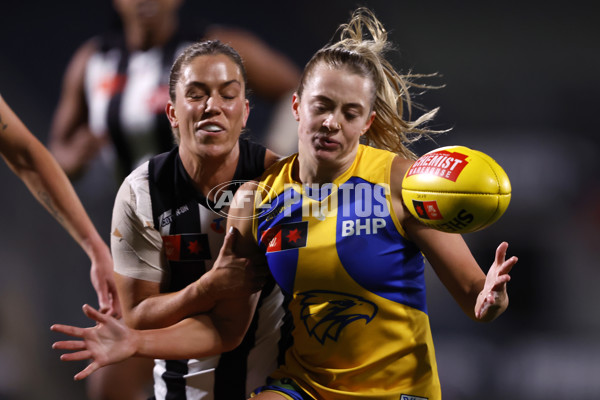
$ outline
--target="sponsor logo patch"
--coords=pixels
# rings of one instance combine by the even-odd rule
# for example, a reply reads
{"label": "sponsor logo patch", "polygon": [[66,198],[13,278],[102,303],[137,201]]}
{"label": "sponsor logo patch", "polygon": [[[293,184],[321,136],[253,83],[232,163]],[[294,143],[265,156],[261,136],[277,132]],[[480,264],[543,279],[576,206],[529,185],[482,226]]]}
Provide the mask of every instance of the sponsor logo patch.
{"label": "sponsor logo patch", "polygon": [[424,397],[408,395],[402,394],[400,398],[400,400],[428,400],[428,398]]}
{"label": "sponsor logo patch", "polygon": [[436,201],[421,201],[413,200],[413,205],[418,216],[423,219],[434,220],[442,220],[443,218],[442,214],[441,214]]}
{"label": "sponsor logo patch", "polygon": [[412,175],[425,174],[438,176],[455,182],[462,171],[469,162],[465,160],[468,156],[464,154],[456,152],[450,152],[446,150],[442,150],[425,155],[418,159],[407,172],[407,177]]}

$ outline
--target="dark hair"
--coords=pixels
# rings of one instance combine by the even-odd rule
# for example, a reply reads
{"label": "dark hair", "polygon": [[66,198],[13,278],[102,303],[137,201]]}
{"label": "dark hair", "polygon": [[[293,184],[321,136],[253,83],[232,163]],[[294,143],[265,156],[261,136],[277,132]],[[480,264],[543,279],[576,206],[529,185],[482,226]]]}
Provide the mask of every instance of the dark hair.
{"label": "dark hair", "polygon": [[176,96],[176,85],[180,77],[182,69],[190,63],[194,59],[199,56],[210,55],[217,55],[222,54],[229,57],[239,67],[244,83],[244,87],[247,88],[247,76],[245,67],[242,59],[238,52],[230,46],[217,40],[208,40],[194,43],[185,48],[176,59],[172,66],[169,78],[169,94],[171,101],[175,102]]}

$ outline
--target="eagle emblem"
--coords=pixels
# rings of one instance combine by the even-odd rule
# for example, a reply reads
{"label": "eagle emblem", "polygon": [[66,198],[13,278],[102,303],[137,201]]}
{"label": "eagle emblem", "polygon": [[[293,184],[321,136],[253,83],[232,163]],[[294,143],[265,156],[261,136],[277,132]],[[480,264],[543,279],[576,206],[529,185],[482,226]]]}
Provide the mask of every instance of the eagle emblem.
{"label": "eagle emblem", "polygon": [[378,309],[376,304],[359,296],[345,293],[325,290],[313,290],[304,292],[297,295],[300,300],[301,310],[300,317],[304,324],[310,336],[314,337],[323,345],[327,338],[336,341],[344,328],[349,324],[358,320],[365,320],[368,324],[375,316]]}

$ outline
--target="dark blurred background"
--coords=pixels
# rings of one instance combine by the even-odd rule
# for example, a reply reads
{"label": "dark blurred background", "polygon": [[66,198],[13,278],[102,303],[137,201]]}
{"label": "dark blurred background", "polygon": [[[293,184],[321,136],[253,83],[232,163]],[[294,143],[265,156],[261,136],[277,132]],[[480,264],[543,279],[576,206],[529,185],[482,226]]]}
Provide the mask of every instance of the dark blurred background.
{"label": "dark blurred background", "polygon": [[[205,2],[188,0],[181,11],[184,25],[203,19],[249,28],[302,66],[314,52],[330,39],[338,25],[346,21],[357,4],[371,7],[387,28],[398,50],[391,55],[397,68],[441,75],[430,83],[447,85],[418,97],[426,107],[441,107],[435,127],[454,130],[432,142],[422,142],[414,149],[421,153],[443,145],[462,144],[488,153],[504,167],[511,179],[514,195],[504,217],[489,229],[464,236],[484,270],[490,266],[496,246],[503,240],[510,242],[509,253],[520,256],[509,287],[510,309],[493,324],[475,324],[463,314],[434,275],[429,274],[429,308],[445,400],[545,399],[600,399],[600,317],[598,248],[600,244],[600,188],[597,163],[600,78],[600,24],[590,2],[494,2],[305,0],[296,2],[260,1]],[[0,198],[3,226],[0,231],[0,400],[59,399],[84,399],[84,383],[71,380],[84,363],[62,363],[50,344],[60,337],[48,330],[53,322],[90,325],[79,309],[84,302],[98,304],[89,280],[89,260],[64,230],[47,214],[6,166],[1,166],[0,176],[5,188]],[[114,19],[111,1],[105,0],[19,1],[4,2],[0,8],[0,92],[25,123],[45,144],[64,70],[73,52],[85,39],[105,30]],[[99,230],[108,241],[114,187],[100,164],[73,184]],[[257,104],[253,132],[258,135],[271,108],[270,104]]]}

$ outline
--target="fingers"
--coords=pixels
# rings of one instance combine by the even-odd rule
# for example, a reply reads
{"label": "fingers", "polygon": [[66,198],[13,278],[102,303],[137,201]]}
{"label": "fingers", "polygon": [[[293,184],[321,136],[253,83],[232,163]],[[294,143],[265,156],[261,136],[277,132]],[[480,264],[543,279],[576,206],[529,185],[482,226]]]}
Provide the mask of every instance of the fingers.
{"label": "fingers", "polygon": [[517,262],[518,258],[514,256],[507,260],[506,259],[506,255],[508,246],[508,242],[502,242],[498,247],[496,251],[495,264],[498,268],[498,275],[508,274]]}
{"label": "fingers", "polygon": [[119,296],[118,297],[118,292],[116,286],[114,282],[109,283],[110,298],[111,302],[110,303],[111,305],[110,316],[111,314],[114,318],[119,319],[122,317],[122,313]]}
{"label": "fingers", "polygon": [[83,370],[74,376],[75,381],[76,380],[80,380],[84,379],[94,372],[95,371],[101,367],[95,362],[92,362]]}
{"label": "fingers", "polygon": [[53,331],[76,337],[83,337],[85,329],[73,326],[67,325],[57,324],[53,324],[50,329]]}
{"label": "fingers", "polygon": [[497,265],[502,265],[500,264],[504,263],[508,246],[508,242],[502,242],[498,247],[496,251],[495,261]]}
{"label": "fingers", "polygon": [[507,283],[511,280],[511,276],[507,274],[503,274],[505,275],[500,275],[496,280],[494,287],[494,291],[495,290],[502,288]]}
{"label": "fingers", "polygon": [[98,311],[102,314],[110,315],[117,319],[121,319],[122,315],[120,304],[117,292],[115,287],[111,288],[107,288],[106,293],[98,294],[98,299],[99,307]]}
{"label": "fingers", "polygon": [[102,285],[102,287],[97,291],[99,307],[99,311],[104,314],[109,312],[112,309],[111,304],[110,299],[109,301],[110,296],[108,292],[108,288],[106,285]]}
{"label": "fingers", "polygon": [[68,350],[83,350],[87,348],[87,347],[84,341],[78,340],[71,340],[69,341],[60,341],[53,343],[52,347],[53,349]]}
{"label": "fingers", "polygon": [[228,231],[224,239],[223,246],[222,244],[221,253],[224,254],[233,254],[233,251],[236,239],[239,232],[235,227],[231,226]]}
{"label": "fingers", "polygon": [[82,308],[84,312],[85,315],[89,318],[97,322],[102,323],[106,323],[110,317],[106,314],[104,314],[98,311],[89,305],[88,304],[84,304]]}
{"label": "fingers", "polygon": [[80,351],[72,353],[67,353],[60,356],[61,361],[78,361],[87,360],[93,358],[93,357],[92,353],[88,350],[83,350],[85,351]]}

